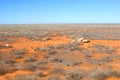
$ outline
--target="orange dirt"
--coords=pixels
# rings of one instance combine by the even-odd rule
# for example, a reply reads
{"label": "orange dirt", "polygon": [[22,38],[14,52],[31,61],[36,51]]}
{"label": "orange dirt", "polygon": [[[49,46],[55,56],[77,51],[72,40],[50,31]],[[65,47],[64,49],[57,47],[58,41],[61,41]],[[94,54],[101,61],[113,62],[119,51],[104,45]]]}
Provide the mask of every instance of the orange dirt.
{"label": "orange dirt", "polygon": [[[16,42],[12,43],[7,43],[9,44],[13,46],[12,50],[13,49],[17,50],[22,49],[26,49],[28,50],[28,54],[24,56],[26,57],[23,58],[27,58],[29,56],[33,56],[31,55],[36,54],[38,57],[38,59],[43,59],[43,55],[47,53],[42,52],[44,53],[41,52],[41,54],[37,52],[34,51],[34,48],[39,47],[43,48],[44,47],[49,45],[56,46],[60,44],[66,44],[70,42],[71,42],[72,39],[65,37],[67,36],[62,36],[60,37],[51,37],[51,40],[46,41],[42,41],[38,40],[39,41],[33,41],[24,37],[12,37],[16,40],[19,40]],[[119,43],[120,45],[120,40],[91,40],[91,42],[89,43],[85,43],[82,45],[80,45],[84,48],[90,49],[90,50],[94,49],[91,47],[95,44],[99,44],[109,46],[115,48],[117,48],[117,52],[113,54],[111,54],[111,56],[114,55],[118,54],[119,56],[120,54],[120,47]],[[21,74],[26,74],[31,73],[33,72],[23,71],[17,70],[19,71],[12,72],[14,73],[9,73],[2,76],[0,76],[0,80],[6,80],[6,78],[14,78],[16,75]],[[85,63],[80,66],[79,67],[80,69],[88,71],[92,69],[94,68],[92,67],[96,67],[94,65]],[[108,65],[110,65],[114,68],[112,69],[119,70],[120,70],[120,60],[116,59],[118,60],[114,60],[114,61]],[[107,56],[107,54],[96,54],[91,58],[98,59],[99,59],[105,56]],[[80,58],[84,58],[84,56],[82,55],[78,55],[77,56],[78,52],[74,53],[76,52],[72,53],[74,54],[76,55],[75,59]],[[120,78],[116,78],[112,77],[108,79],[106,80],[120,80]],[[66,67],[62,66],[60,66],[65,68],[63,69],[69,70],[73,67]],[[10,49],[1,49],[1,51],[8,51],[12,49]],[[52,65],[49,65],[50,69],[54,68],[54,65],[50,64]],[[21,62],[25,59],[17,59],[18,62]],[[3,42],[0,42],[0,44],[8,44],[4,42]],[[73,55],[72,54],[68,56],[70,56],[70,58],[73,58]],[[107,66],[105,63],[102,67],[103,67],[103,68]],[[57,32],[53,32],[52,34],[57,34]],[[31,48],[32,46],[33,48],[33,49]],[[48,72],[49,74],[49,71]]]}
{"label": "orange dirt", "polygon": [[40,47],[44,47],[50,45],[55,46],[59,44],[66,44],[72,40],[70,39],[69,39],[64,36],[60,37],[52,37],[51,36],[52,40],[44,41],[32,41],[26,38],[18,38],[19,41],[15,43],[11,44],[13,45],[15,49],[23,49],[24,48],[30,51],[30,52],[34,51],[31,49],[31,45],[33,48]]}
{"label": "orange dirt", "polygon": [[0,80],[3,80],[12,79],[17,75],[30,74],[32,74],[32,72],[26,71],[16,71],[16,72],[5,74],[4,76],[0,76]]}

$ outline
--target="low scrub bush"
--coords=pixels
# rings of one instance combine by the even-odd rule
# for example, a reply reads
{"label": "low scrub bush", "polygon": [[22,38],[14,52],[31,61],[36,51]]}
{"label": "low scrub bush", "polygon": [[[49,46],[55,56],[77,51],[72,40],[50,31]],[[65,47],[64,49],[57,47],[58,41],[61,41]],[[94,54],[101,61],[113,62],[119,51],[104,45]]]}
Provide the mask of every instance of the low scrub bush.
{"label": "low scrub bush", "polygon": [[0,42],[5,42],[9,41],[9,39],[4,37],[0,37]]}
{"label": "low scrub bush", "polygon": [[61,59],[57,57],[53,57],[48,60],[51,62],[63,62],[63,59]]}
{"label": "low scrub bush", "polygon": [[15,76],[16,77],[12,80],[38,80],[38,78],[34,75],[26,74],[23,74]]}
{"label": "low scrub bush", "polygon": [[4,58],[4,63],[7,64],[11,64],[16,63],[16,61],[10,58],[6,58],[5,60]]}
{"label": "low scrub bush", "polygon": [[0,52],[0,61],[2,59],[3,53],[4,52]]}
{"label": "low scrub bush", "polygon": [[36,70],[36,67],[33,65],[28,63],[28,64],[19,65],[22,66],[20,68],[21,70],[34,71]]}
{"label": "low scrub bush", "polygon": [[57,53],[58,52],[54,49],[48,49],[47,52],[49,55],[52,55]]}
{"label": "low scrub bush", "polygon": [[33,57],[27,57],[29,58],[25,59],[25,62],[33,62],[37,60]]}
{"label": "low scrub bush", "polygon": [[90,76],[96,80],[104,80],[112,76],[114,71],[110,69],[101,69],[97,70],[99,69],[94,69],[90,74]]}
{"label": "low scrub bush", "polygon": [[72,51],[78,50],[79,47],[77,43],[73,42],[71,43],[69,43],[63,47],[65,47],[65,49],[70,49],[68,50]]}
{"label": "low scrub bush", "polygon": [[48,63],[46,61],[38,60],[34,62],[33,61],[33,65],[37,67],[37,66],[46,65]]}
{"label": "low scrub bush", "polygon": [[54,68],[51,72],[51,74],[54,74],[65,75],[66,71],[65,69],[58,67]]}
{"label": "low scrub bush", "polygon": [[48,63],[47,61],[43,61],[39,60],[34,62],[33,63],[33,67],[34,65],[36,69],[43,70],[47,70],[48,68],[47,62]]}
{"label": "low scrub bush", "polygon": [[3,75],[8,74],[6,73],[11,73],[17,70],[14,66],[6,65],[4,63],[4,66],[0,66],[0,76]]}
{"label": "low scrub bush", "polygon": [[23,49],[19,50],[12,50],[13,53],[19,55],[28,53],[27,52],[27,50],[26,49]]}
{"label": "low scrub bush", "polygon": [[9,72],[6,68],[0,67],[0,75],[3,75]]}
{"label": "low scrub bush", "polygon": [[60,80],[59,77],[55,76],[52,76],[47,79],[49,80]]}
{"label": "low scrub bush", "polygon": [[11,53],[13,53],[14,58],[18,59],[19,58],[23,58],[24,56],[27,52],[27,50],[26,49],[23,49],[19,50],[12,50]]}
{"label": "low scrub bush", "polygon": [[82,80],[85,76],[86,78],[86,72],[78,69],[74,69],[72,70],[67,72],[66,74],[67,76],[66,75],[66,80]]}
{"label": "low scrub bush", "polygon": [[64,65],[69,66],[74,66],[82,64],[82,61],[70,61],[68,62],[63,62]]}
{"label": "low scrub bush", "polygon": [[38,69],[35,73],[36,76],[41,77],[45,77],[46,75],[43,71],[39,70]]}
{"label": "low scrub bush", "polygon": [[35,50],[33,51],[40,52],[41,52],[41,48],[37,47],[33,49]]}
{"label": "low scrub bush", "polygon": [[13,48],[13,46],[12,45],[8,45],[8,46],[0,44],[0,49],[5,48]]}
{"label": "low scrub bush", "polygon": [[95,45],[94,46],[96,49],[96,51],[94,52],[101,53],[111,54],[116,51],[114,48],[108,46],[102,45]]}
{"label": "low scrub bush", "polygon": [[55,49],[63,49],[65,45],[64,44],[60,44],[56,46],[55,45]]}
{"label": "low scrub bush", "polygon": [[92,57],[93,53],[93,52],[87,49],[84,49],[80,51],[86,56],[84,57]]}

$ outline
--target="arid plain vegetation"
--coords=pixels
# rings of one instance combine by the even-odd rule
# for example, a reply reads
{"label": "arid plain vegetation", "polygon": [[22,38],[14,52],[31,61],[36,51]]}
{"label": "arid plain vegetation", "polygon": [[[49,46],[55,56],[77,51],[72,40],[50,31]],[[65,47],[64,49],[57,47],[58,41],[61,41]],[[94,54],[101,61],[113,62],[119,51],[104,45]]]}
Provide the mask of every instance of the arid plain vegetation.
{"label": "arid plain vegetation", "polygon": [[0,25],[0,80],[120,80],[120,25],[118,24],[48,24],[40,24],[42,25],[36,24],[31,24],[27,25]]}

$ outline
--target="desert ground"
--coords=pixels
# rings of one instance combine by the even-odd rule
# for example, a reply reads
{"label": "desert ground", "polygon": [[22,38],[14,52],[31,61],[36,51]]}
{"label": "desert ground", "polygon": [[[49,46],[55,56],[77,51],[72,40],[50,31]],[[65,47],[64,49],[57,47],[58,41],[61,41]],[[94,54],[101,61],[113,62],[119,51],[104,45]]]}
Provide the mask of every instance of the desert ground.
{"label": "desert ground", "polygon": [[2,25],[1,23],[0,28],[0,80],[120,80],[120,25],[118,24],[27,24],[21,25],[23,24],[17,25]]}

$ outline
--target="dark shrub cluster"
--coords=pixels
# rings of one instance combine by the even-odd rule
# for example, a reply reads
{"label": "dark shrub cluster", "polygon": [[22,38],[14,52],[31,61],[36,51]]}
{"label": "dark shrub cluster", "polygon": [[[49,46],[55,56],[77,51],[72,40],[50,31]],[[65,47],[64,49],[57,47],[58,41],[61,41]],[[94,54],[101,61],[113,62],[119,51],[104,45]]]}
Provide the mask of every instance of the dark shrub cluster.
{"label": "dark shrub cluster", "polygon": [[6,68],[2,67],[0,67],[0,75],[3,75],[9,72]]}
{"label": "dark shrub cluster", "polygon": [[33,62],[37,60],[36,58],[31,56],[30,58],[29,56],[26,60],[25,58],[25,62]]}
{"label": "dark shrub cluster", "polygon": [[38,70],[48,70],[49,69],[48,64],[48,62],[46,61],[39,60],[32,63],[32,65]]}
{"label": "dark shrub cluster", "polygon": [[40,52],[41,52],[41,48],[37,47],[33,49],[35,50],[33,51]]}
{"label": "dark shrub cluster", "polygon": [[52,55],[57,53],[58,52],[54,49],[48,49],[47,52],[49,55]]}
{"label": "dark shrub cluster", "polygon": [[113,61],[113,58],[109,56],[106,56],[100,59],[87,59],[87,62],[91,64],[97,65],[101,65],[107,63],[109,63]]}
{"label": "dark shrub cluster", "polygon": [[34,62],[33,61],[33,65],[37,67],[37,66],[46,65],[47,63],[47,61],[38,60]]}
{"label": "dark shrub cluster", "polygon": [[53,57],[48,60],[51,62],[63,62],[63,59],[61,59],[57,57]]}
{"label": "dark shrub cluster", "polygon": [[0,37],[0,42],[5,42],[9,41],[9,39],[4,37]]}
{"label": "dark shrub cluster", "polygon": [[68,62],[63,62],[64,65],[69,66],[76,66],[82,64],[82,61],[70,61]]}
{"label": "dark shrub cluster", "polygon": [[23,55],[27,53],[27,50],[26,49],[22,49],[20,50],[13,50],[10,52],[14,54],[12,55],[16,58],[23,58],[25,56]]}
{"label": "dark shrub cluster", "polygon": [[52,76],[47,79],[49,80],[60,80],[59,77],[55,76]]}
{"label": "dark shrub cluster", "polygon": [[0,52],[0,61],[2,59],[3,53],[4,52]]}
{"label": "dark shrub cluster", "polygon": [[51,72],[51,74],[57,75],[55,74],[60,75],[65,75],[66,71],[66,70],[60,67],[55,67]]}
{"label": "dark shrub cluster", "polygon": [[4,58],[4,63],[7,64],[13,64],[17,62],[13,59],[11,58],[6,58],[5,60]]}
{"label": "dark shrub cluster", "polygon": [[120,72],[118,71],[113,70],[109,68],[104,68],[106,69],[96,69],[92,70],[92,73],[91,71],[90,76],[96,80],[105,80],[110,77],[114,76],[115,77],[120,78]]}
{"label": "dark shrub cluster", "polygon": [[85,76],[86,78],[86,72],[82,70],[76,69],[75,69],[68,71],[66,74],[66,80],[82,80]]}
{"label": "dark shrub cluster", "polygon": [[17,70],[15,66],[9,65],[5,65],[5,64],[1,66],[0,67],[0,75],[2,75],[13,72]]}
{"label": "dark shrub cluster", "polygon": [[43,77],[48,76],[41,70],[37,70],[36,72],[35,70],[35,75],[39,77]]}
{"label": "dark shrub cluster", "polygon": [[26,54],[27,52],[27,50],[26,49],[23,49],[19,50],[12,50],[14,54],[20,54],[18,55],[22,54]]}
{"label": "dark shrub cluster", "polygon": [[43,48],[38,47],[34,48],[34,51],[39,52],[46,52],[50,50],[50,49],[55,50],[55,47],[53,46],[47,46]]}
{"label": "dark shrub cluster", "polygon": [[80,48],[83,50],[79,50],[86,56],[84,57],[92,57],[93,53],[93,52],[87,49],[83,48]]}
{"label": "dark shrub cluster", "polygon": [[103,53],[110,54],[116,51],[114,48],[108,46],[102,45],[97,44],[99,45],[94,45],[95,49],[96,47],[96,52],[99,53]]}
{"label": "dark shrub cluster", "polygon": [[8,46],[0,44],[0,49],[5,48],[13,48],[13,46],[12,45],[8,45]]}
{"label": "dark shrub cluster", "polygon": [[71,42],[64,46],[65,49],[69,49],[70,51],[74,51],[79,49],[79,44],[74,42]]}
{"label": "dark shrub cluster", "polygon": [[55,45],[55,49],[63,49],[65,45],[64,44],[60,44],[56,46]]}
{"label": "dark shrub cluster", "polygon": [[16,77],[12,80],[38,80],[37,76],[28,74],[23,74],[15,76]]}
{"label": "dark shrub cluster", "polygon": [[18,69],[22,70],[33,71],[37,70],[35,69],[37,68],[33,65],[29,63],[25,63],[27,64],[19,64],[20,68]]}
{"label": "dark shrub cluster", "polygon": [[106,56],[102,58],[101,61],[102,62],[109,63],[107,62],[112,62],[113,60],[113,58],[109,56]]}

